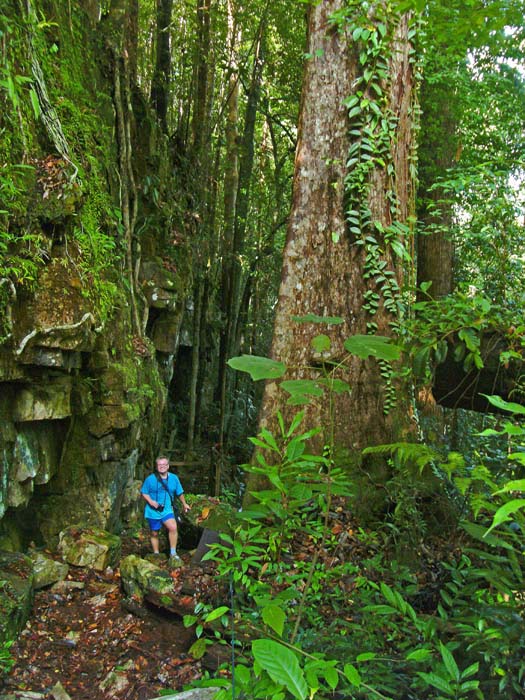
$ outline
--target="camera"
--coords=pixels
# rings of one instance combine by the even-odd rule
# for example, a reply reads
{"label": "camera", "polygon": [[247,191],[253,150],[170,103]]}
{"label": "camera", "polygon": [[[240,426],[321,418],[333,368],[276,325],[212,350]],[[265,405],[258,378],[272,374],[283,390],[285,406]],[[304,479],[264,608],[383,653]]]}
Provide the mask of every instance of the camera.
{"label": "camera", "polygon": [[164,509],[164,505],[159,503],[155,510],[158,512],[162,512]]}

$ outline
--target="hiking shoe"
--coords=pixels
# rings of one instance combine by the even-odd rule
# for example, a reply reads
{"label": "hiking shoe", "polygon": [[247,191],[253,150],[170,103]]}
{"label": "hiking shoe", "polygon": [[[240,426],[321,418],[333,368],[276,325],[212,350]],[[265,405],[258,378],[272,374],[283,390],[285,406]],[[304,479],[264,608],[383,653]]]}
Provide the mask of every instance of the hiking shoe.
{"label": "hiking shoe", "polygon": [[171,555],[169,558],[169,566],[173,568],[177,568],[183,566],[183,562],[181,558],[176,553],[175,555]]}

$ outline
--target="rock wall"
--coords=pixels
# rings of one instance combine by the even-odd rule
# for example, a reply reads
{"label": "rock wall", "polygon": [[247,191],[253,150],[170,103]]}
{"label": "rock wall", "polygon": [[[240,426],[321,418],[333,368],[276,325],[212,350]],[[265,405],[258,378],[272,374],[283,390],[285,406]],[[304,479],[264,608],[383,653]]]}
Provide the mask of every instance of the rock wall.
{"label": "rock wall", "polygon": [[[128,156],[134,170],[126,204],[122,192],[122,147],[118,123],[123,101],[116,90],[117,65],[125,67],[125,24],[118,16],[86,14],[81,3],[32,1],[21,16],[18,0],[8,0],[1,28],[8,41],[0,46],[5,70],[27,77],[16,104],[6,90],[0,92],[0,131],[10,136],[0,144],[0,227],[0,480],[0,549],[24,550],[29,542],[54,546],[61,530],[76,522],[116,531],[137,512],[138,486],[162,442],[165,407],[191,275],[191,264],[178,219],[173,169],[168,143],[136,85],[129,84],[132,109],[125,114]],[[125,223],[126,206],[133,210],[132,225]],[[137,310],[140,328],[134,322],[133,309]],[[14,187],[7,189],[8,176]]]}

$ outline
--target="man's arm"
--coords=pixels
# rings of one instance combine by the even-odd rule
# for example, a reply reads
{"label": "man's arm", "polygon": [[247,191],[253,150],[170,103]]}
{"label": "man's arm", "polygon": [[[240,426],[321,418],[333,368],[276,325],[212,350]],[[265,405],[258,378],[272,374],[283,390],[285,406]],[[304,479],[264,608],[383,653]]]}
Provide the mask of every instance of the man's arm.
{"label": "man's arm", "polygon": [[157,509],[159,505],[159,503],[151,498],[147,493],[141,493],[141,495],[152,508]]}
{"label": "man's arm", "polygon": [[185,513],[191,509],[191,507],[186,501],[183,493],[178,496],[178,497],[182,505]]}
{"label": "man's arm", "polygon": [[148,487],[147,480],[143,483],[141,490],[141,495],[144,499],[153,509],[157,509],[159,505],[159,503],[152,498],[147,491]]}

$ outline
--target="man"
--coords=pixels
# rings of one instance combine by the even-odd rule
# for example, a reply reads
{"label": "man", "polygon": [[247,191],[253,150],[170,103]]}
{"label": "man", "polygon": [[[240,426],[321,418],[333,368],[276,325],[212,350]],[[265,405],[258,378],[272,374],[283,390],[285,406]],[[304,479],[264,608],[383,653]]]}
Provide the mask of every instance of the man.
{"label": "man", "polygon": [[190,511],[190,506],[186,502],[183,489],[179,478],[174,474],[169,472],[169,460],[163,456],[156,458],[156,472],[146,478],[141,489],[141,494],[146,502],[144,515],[149,525],[152,549],[154,555],[159,555],[159,533],[163,525],[168,532],[170,551],[170,564],[180,565],[181,560],[177,553],[178,529],[175,515],[174,500],[176,496],[181,502],[184,512]]}

